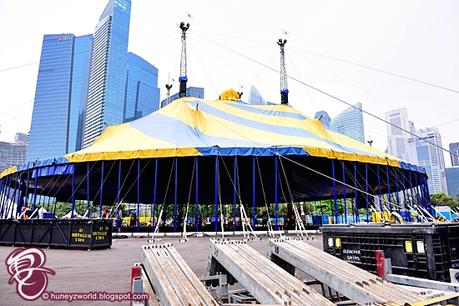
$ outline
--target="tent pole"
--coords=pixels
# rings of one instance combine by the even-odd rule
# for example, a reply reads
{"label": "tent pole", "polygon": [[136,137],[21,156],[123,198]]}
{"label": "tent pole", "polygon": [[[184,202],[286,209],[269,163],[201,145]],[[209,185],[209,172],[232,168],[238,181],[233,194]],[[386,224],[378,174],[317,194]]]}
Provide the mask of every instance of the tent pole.
{"label": "tent pole", "polygon": [[414,185],[415,183],[414,191],[416,194],[416,200],[419,202],[417,203],[422,205],[421,198],[419,195],[419,190],[418,188],[419,184],[418,179],[418,175],[417,171],[414,175]]}
{"label": "tent pole", "polygon": [[369,193],[368,176],[368,164],[365,164],[365,189],[366,195],[365,193],[366,209],[366,218],[368,224],[369,222]]}
{"label": "tent pole", "polygon": [[138,233],[140,230],[140,159],[138,159],[137,162],[137,188],[136,192],[137,200],[137,205],[136,212],[137,210],[136,227]]}
{"label": "tent pole", "polygon": [[397,168],[394,168],[395,178],[395,199],[398,206],[398,210],[399,212],[401,207],[400,205],[399,192],[399,188],[398,184],[399,178]]}
{"label": "tent pole", "polygon": [[75,167],[72,172],[72,193],[71,197],[72,205],[71,216],[72,220],[74,218],[75,202],[75,177],[76,167]]}
{"label": "tent pole", "polygon": [[379,165],[376,165],[377,171],[377,176],[378,190],[380,209],[381,213],[382,213],[384,209],[383,209],[381,187],[381,183],[379,169]]}
{"label": "tent pole", "polygon": [[120,230],[121,223],[120,216],[120,206],[121,180],[122,165],[122,161],[120,159],[118,162],[118,171],[117,190],[117,196],[116,200],[117,204],[116,230],[116,232],[117,234]]}
{"label": "tent pole", "polygon": [[354,203],[354,209],[355,213],[354,218],[354,223],[358,223],[360,221],[359,218],[358,201],[357,182],[357,164],[358,163],[354,162],[354,188],[355,186],[354,193],[355,198]]}
{"label": "tent pole", "polygon": [[411,197],[412,200],[411,200],[413,207],[415,203],[415,200],[413,188],[413,184],[412,179],[411,172],[412,171],[408,170],[409,178],[410,189]]}
{"label": "tent pole", "polygon": [[392,214],[393,207],[392,209],[392,202],[391,193],[390,182],[389,167],[390,166],[386,165],[386,171],[387,189],[387,198],[389,202],[389,209]]}
{"label": "tent pole", "polygon": [[346,187],[346,183],[345,166],[344,161],[341,161],[342,169],[343,188],[343,199],[344,217],[344,223],[348,223],[347,214],[347,208]]}
{"label": "tent pole", "polygon": [[91,218],[90,209],[90,175],[89,162],[87,162],[86,165],[86,197],[87,203],[86,207],[87,209],[88,215],[87,215],[89,219]]}
{"label": "tent pole", "polygon": [[175,157],[174,178],[174,199],[173,218],[174,218],[173,223],[173,231],[175,232],[177,231],[178,221],[179,221],[178,218],[177,213],[178,215],[178,159],[179,158]]}
{"label": "tent pole", "polygon": [[24,206],[28,207],[29,201],[29,189],[30,175],[30,171],[28,168],[27,173],[26,188],[25,195],[26,201],[25,199],[25,204]]}
{"label": "tent pole", "polygon": [[255,230],[256,220],[256,173],[255,171],[256,167],[256,163],[255,156],[253,156],[252,159],[252,226]]}
{"label": "tent pole", "polygon": [[154,232],[156,227],[157,222],[156,221],[157,203],[157,184],[158,166],[158,158],[156,158],[155,161],[154,183],[153,198],[153,205],[152,224],[151,231]]}
{"label": "tent pole", "polygon": [[332,161],[331,166],[332,164],[332,181],[334,200],[334,210],[335,224],[338,224],[339,219],[338,216],[338,209],[337,196],[336,187],[335,168],[335,164],[334,159],[330,160]]}
{"label": "tent pole", "polygon": [[[278,231],[279,229],[278,225],[279,217],[279,203],[278,184],[278,159],[277,155],[274,155],[274,179],[275,199],[275,230]],[[284,221],[284,227],[285,225],[285,219]]]}
{"label": "tent pole", "polygon": [[2,212],[2,215],[5,219],[7,215],[6,214],[9,206],[9,198],[10,188],[12,177],[12,175],[11,175],[7,177],[7,182],[5,186],[5,190],[4,201],[5,203],[4,208]]}
{"label": "tent pole", "polygon": [[237,175],[238,171],[237,161],[237,157],[235,156],[234,155],[233,164],[233,232],[237,231],[236,230],[237,207],[237,193],[238,179]]}
{"label": "tent pole", "polygon": [[23,172],[20,172],[19,175],[18,187],[17,192],[17,197],[16,212],[14,218],[16,219],[18,215],[19,213],[20,215],[20,210],[22,205],[21,200],[21,194],[22,176]]}
{"label": "tent pole", "polygon": [[101,165],[101,172],[100,189],[99,207],[99,218],[102,219],[103,201],[103,196],[104,178],[104,160],[102,160]]}
{"label": "tent pole", "polygon": [[38,169],[35,170],[34,187],[33,200],[33,204],[32,211],[35,211],[36,207],[37,188],[38,178]]}
{"label": "tent pole", "polygon": [[403,171],[403,169],[400,169],[400,172],[402,180],[402,190],[404,201],[404,205],[405,209],[408,209],[407,202],[406,188],[405,183],[405,177]]}
{"label": "tent pole", "polygon": [[[11,216],[13,217],[15,203],[14,203],[16,200],[16,195],[18,187],[18,183],[17,185],[15,181],[14,184],[15,182],[14,187],[15,185],[13,192],[11,203],[12,205],[9,206],[8,213],[9,214],[11,210]],[[18,179],[18,174],[16,174],[16,178]],[[16,210],[17,208],[17,203],[16,205]]]}
{"label": "tent pole", "polygon": [[198,164],[199,160],[197,156],[194,157],[195,161],[195,224],[196,232],[199,232],[200,223],[199,220],[199,177]]}
{"label": "tent pole", "polygon": [[431,203],[431,199],[430,194],[428,187],[427,177],[425,175],[421,176],[423,177],[426,199],[427,204],[429,208],[430,209],[432,214],[434,215]]}
{"label": "tent pole", "polygon": [[0,179],[0,219],[1,217],[1,213],[3,209],[3,194],[4,180],[2,179]]}
{"label": "tent pole", "polygon": [[215,169],[214,178],[214,196],[215,194],[214,200],[215,204],[214,219],[214,229],[215,233],[218,233],[218,224],[219,226],[218,217],[218,211],[219,207],[218,198],[218,190],[219,186],[218,175],[218,170],[219,172],[218,166],[219,164],[218,155],[216,155],[215,160],[215,164],[214,171]]}

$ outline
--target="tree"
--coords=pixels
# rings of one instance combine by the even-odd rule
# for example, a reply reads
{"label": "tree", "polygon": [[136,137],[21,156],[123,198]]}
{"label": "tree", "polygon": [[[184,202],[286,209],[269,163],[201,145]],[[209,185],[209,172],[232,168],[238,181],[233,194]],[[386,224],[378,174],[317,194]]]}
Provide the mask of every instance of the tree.
{"label": "tree", "polygon": [[431,202],[433,206],[448,206],[455,210],[458,208],[459,204],[458,200],[459,198],[457,197],[456,196],[456,200],[447,194],[446,194],[442,192],[438,192],[440,193],[435,193],[431,195]]}

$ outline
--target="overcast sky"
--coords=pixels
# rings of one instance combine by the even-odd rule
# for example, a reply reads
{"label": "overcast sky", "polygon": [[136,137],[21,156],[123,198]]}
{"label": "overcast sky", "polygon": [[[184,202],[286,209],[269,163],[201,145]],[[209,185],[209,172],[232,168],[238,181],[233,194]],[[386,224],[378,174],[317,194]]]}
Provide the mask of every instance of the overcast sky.
{"label": "overcast sky", "polygon": [[[256,86],[266,100],[279,102],[279,74],[225,49],[222,45],[278,69],[279,65],[279,51],[276,41],[283,29],[289,33],[286,49],[288,74],[352,103],[361,102],[364,109],[381,117],[389,110],[406,107],[410,118],[418,128],[437,126],[441,132],[444,148],[451,142],[459,141],[459,94],[427,86],[328,58],[317,54],[339,58],[459,90],[459,0],[424,1],[404,0],[291,1],[232,0],[228,1],[172,1],[132,0],[129,49],[158,67],[161,96],[165,96],[164,86],[169,76],[177,81],[179,72],[180,36],[177,24],[188,13],[192,15],[188,49],[189,85],[205,87],[207,99],[215,99],[222,90],[228,87],[243,88],[247,99],[250,85]],[[0,0],[0,140],[12,142],[15,132],[29,132],[43,34],[68,33],[83,35],[93,32],[107,0]],[[326,110],[332,117],[348,107],[343,104],[289,79],[290,104],[312,117],[319,110]],[[373,140],[376,147],[385,151],[387,144],[385,123],[364,115],[366,138]],[[449,166],[449,156],[445,154],[445,160]],[[175,81],[173,91],[177,91],[178,85]]]}

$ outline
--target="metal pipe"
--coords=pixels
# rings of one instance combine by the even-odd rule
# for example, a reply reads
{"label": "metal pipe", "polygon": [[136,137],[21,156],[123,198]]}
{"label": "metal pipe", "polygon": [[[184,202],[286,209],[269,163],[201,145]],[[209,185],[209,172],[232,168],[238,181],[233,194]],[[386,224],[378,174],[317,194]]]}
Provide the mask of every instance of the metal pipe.
{"label": "metal pipe", "polygon": [[367,224],[369,221],[369,193],[368,176],[368,164],[365,164],[365,187],[366,195],[365,193],[366,207],[366,216]]}
{"label": "metal pipe", "polygon": [[137,177],[136,192],[137,204],[136,211],[137,215],[136,222],[136,228],[138,233],[140,230],[140,159],[137,159]]}
{"label": "metal pipe", "polygon": [[347,203],[346,192],[347,194],[346,187],[346,183],[345,166],[344,161],[341,161],[342,169],[343,188],[343,200],[344,218],[344,223],[348,223],[347,220]]}
{"label": "metal pipe", "polygon": [[214,230],[216,234],[218,231],[218,227],[219,223],[218,219],[219,203],[219,162],[218,155],[216,155],[215,160],[215,164],[214,171],[215,169],[214,176],[214,201],[215,205],[214,216]]}
{"label": "metal pipe", "polygon": [[336,184],[335,173],[335,166],[334,159],[331,160],[332,170],[332,181],[334,200],[334,208],[335,224],[338,224],[339,219],[338,216],[339,216],[337,200]]}
{"label": "metal pipe", "polygon": [[104,178],[104,160],[102,160],[101,165],[101,172],[100,189],[99,207],[99,218],[102,218],[103,202],[103,196]]}
{"label": "metal pipe", "polygon": [[256,170],[256,160],[254,155],[252,158],[252,226],[255,230],[256,220]]}
{"label": "metal pipe", "polygon": [[277,155],[274,155],[274,179],[275,205],[275,230],[277,231],[279,227],[278,228],[279,214],[279,203],[278,184],[278,159]]}
{"label": "metal pipe", "polygon": [[233,160],[233,232],[236,231],[236,227],[237,223],[236,224],[237,212],[237,193],[238,179],[237,175],[238,173],[237,157],[235,156]]}
{"label": "metal pipe", "polygon": [[179,158],[175,157],[174,177],[174,199],[173,216],[174,220],[173,221],[173,231],[175,232],[177,231],[178,221],[178,174],[178,159]]}
{"label": "metal pipe", "polygon": [[354,221],[355,223],[359,223],[360,220],[359,219],[358,200],[357,183],[357,164],[358,163],[354,162],[354,188],[355,186],[354,193],[355,198],[354,203],[354,211],[355,209],[354,216]]}
{"label": "metal pipe", "polygon": [[199,232],[199,225],[200,227],[199,220],[199,170],[198,172],[199,166],[199,161],[198,157],[194,157],[195,161],[195,222],[196,232]]}
{"label": "metal pipe", "polygon": [[392,214],[392,200],[390,194],[391,196],[390,181],[389,168],[390,167],[386,166],[386,170],[387,186],[387,196],[389,203],[389,209]]}
{"label": "metal pipe", "polygon": [[156,158],[155,161],[154,183],[153,189],[154,187],[153,194],[153,207],[152,222],[152,226],[151,231],[154,232],[157,225],[156,217],[157,207],[157,183],[158,171],[158,167],[159,163],[158,162],[158,158]]}

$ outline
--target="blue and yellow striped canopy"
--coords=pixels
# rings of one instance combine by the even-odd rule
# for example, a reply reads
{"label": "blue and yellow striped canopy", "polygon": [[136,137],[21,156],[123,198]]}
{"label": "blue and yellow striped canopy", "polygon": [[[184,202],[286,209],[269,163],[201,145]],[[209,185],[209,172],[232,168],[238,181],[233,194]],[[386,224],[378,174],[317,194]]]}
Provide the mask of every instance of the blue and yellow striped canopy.
{"label": "blue and yellow striped canopy", "polygon": [[294,108],[287,105],[249,105],[243,102],[223,100],[209,101],[189,97],[176,100],[165,107],[149,115],[135,121],[115,126],[108,127],[93,145],[85,149],[65,156],[70,162],[84,162],[88,161],[167,157],[220,155],[221,156],[266,156],[278,154],[283,155],[305,155],[394,166],[413,169],[412,165],[405,164],[394,157],[341,134],[325,129],[319,120],[309,118]]}

